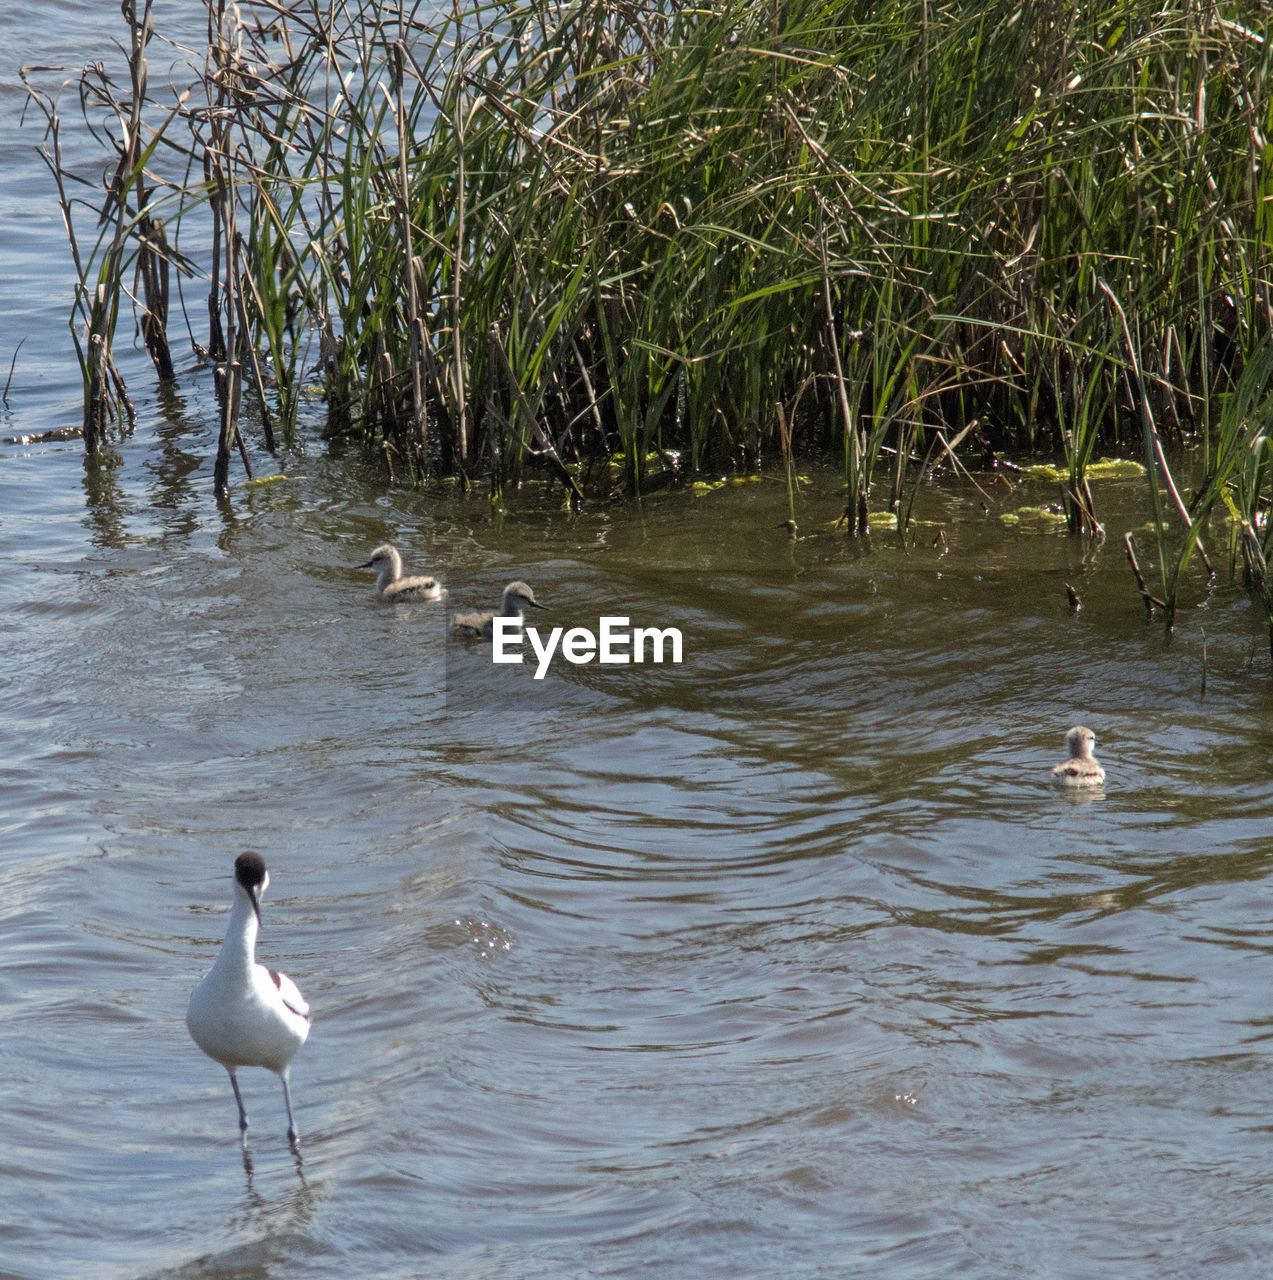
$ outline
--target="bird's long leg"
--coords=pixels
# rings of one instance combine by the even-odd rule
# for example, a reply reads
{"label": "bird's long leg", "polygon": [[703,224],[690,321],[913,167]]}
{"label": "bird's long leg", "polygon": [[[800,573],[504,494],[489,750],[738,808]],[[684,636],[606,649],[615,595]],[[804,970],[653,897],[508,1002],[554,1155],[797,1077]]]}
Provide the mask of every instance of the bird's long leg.
{"label": "bird's long leg", "polygon": [[285,1069],[280,1073],[289,1125],[287,1137],[294,1147],[298,1142],[298,1136],[293,1118],[289,1088],[289,1071]]}
{"label": "bird's long leg", "polygon": [[248,1128],[248,1121],[234,1070],[227,1068],[231,1081],[239,1112],[239,1123],[242,1139],[246,1143],[246,1132]]}

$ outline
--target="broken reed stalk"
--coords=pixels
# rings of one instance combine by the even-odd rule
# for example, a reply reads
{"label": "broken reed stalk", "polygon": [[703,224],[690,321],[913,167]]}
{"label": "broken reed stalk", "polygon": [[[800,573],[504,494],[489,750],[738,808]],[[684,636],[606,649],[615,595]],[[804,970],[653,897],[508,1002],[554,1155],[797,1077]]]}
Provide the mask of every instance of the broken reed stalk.
{"label": "broken reed stalk", "polygon": [[411,191],[405,84],[408,53],[405,44],[400,40],[394,42],[390,50],[395,89],[395,118],[398,152],[398,188],[395,194],[395,205],[402,245],[403,279],[410,375],[410,421],[408,432],[421,471],[426,464],[427,430],[425,367],[426,336],[419,293],[411,212]]}
{"label": "broken reed stalk", "polygon": [[791,442],[785,407],[779,402],[775,407],[778,420],[779,446],[783,456],[789,515],[786,524],[790,525],[794,537],[796,509],[795,511],[796,481],[794,462],[791,451]]}
{"label": "broken reed stalk", "polygon": [[214,290],[209,299],[209,312],[216,315],[218,328],[224,322],[223,361],[216,374],[219,412],[218,442],[214,464],[214,493],[223,500],[229,493],[229,471],[231,452],[237,447],[248,478],[252,478],[251,462],[238,426],[242,394],[242,351],[254,337],[239,320],[245,318],[240,281],[240,244],[237,227],[236,171],[232,156],[237,66],[225,0],[217,0],[215,8],[209,7],[209,35],[215,68],[209,87],[216,89],[207,114],[208,139],[205,151],[206,170],[211,176],[210,200],[214,211],[213,261],[221,263],[220,271],[214,266]]}
{"label": "broken reed stalk", "polygon": [[822,300],[824,305],[828,347],[832,358],[835,391],[842,422],[847,487],[845,513],[851,532],[861,535],[868,534],[867,478],[863,471],[865,445],[849,401],[840,353],[840,344],[830,286],[830,271],[824,225],[819,223],[818,250],[821,263]]}
{"label": "broken reed stalk", "polygon": [[26,341],[25,337],[19,340],[14,350],[3,390],[0,394],[0,403],[8,404],[8,398],[19,354]]}
{"label": "broken reed stalk", "polygon": [[[265,448],[272,453],[275,447],[274,415],[271,406],[258,343],[249,341],[241,344],[252,374],[253,386],[257,396],[257,407],[261,415]],[[234,298],[240,331],[246,334],[252,332],[252,322],[247,305],[249,297],[258,316],[265,315],[265,306],[250,270],[245,271],[240,267],[235,271],[239,287]],[[241,236],[236,236],[236,262],[243,263],[244,249]],[[244,450],[241,433],[235,427],[241,451]],[[251,477],[250,463],[244,457]]]}
{"label": "broken reed stalk", "polygon": [[[461,484],[466,488],[470,487],[469,466],[469,412],[466,386],[463,316],[464,303],[466,236],[466,188],[465,150],[467,123],[464,107],[463,81],[456,76],[451,128],[456,141],[455,232],[451,263],[452,287],[450,296],[451,338],[450,382],[453,393],[452,418],[456,431],[456,464]],[[459,0],[454,0],[452,13],[457,53],[461,47],[464,31],[463,11]]]}
{"label": "broken reed stalk", "polygon": [[130,31],[129,72],[133,91],[131,99],[121,104],[109,99],[122,135],[117,143],[118,159],[113,177],[108,184],[100,221],[111,226],[111,241],[104,254],[98,278],[89,295],[88,343],[89,351],[89,386],[86,398],[84,428],[86,450],[91,453],[101,448],[110,419],[118,417],[121,406],[132,423],[136,416],[112,350],[119,313],[127,243],[131,230],[130,192],[136,189],[140,204],[144,202],[144,178],[141,141],[142,116],[146,103],[146,49],[153,33],[151,0],[146,0],[140,18],[134,0],[123,0],[122,12]]}
{"label": "broken reed stalk", "polygon": [[[1152,617],[1155,606],[1168,613],[1168,607],[1166,603],[1153,595],[1148,589],[1141,571],[1135,551],[1133,535],[1129,530],[1124,536],[1126,555],[1134,575],[1137,587],[1145,605],[1148,616]],[[1168,625],[1170,630],[1170,620]]]}
{"label": "broken reed stalk", "polygon": [[1271,587],[1268,566],[1263,546],[1250,521],[1243,519],[1240,524],[1245,573],[1248,589],[1254,590],[1260,597],[1268,620],[1270,655],[1273,659],[1273,587]]}
{"label": "broken reed stalk", "polygon": [[1095,515],[1093,499],[1088,481],[1085,476],[1077,485],[1064,485],[1063,489],[1067,505],[1071,504],[1079,513],[1078,532],[1087,531],[1099,538],[1104,538],[1104,528]]}
{"label": "broken reed stalk", "polygon": [[172,381],[175,373],[167,332],[170,299],[169,290],[169,249],[162,220],[147,213],[139,222],[139,242],[137,274],[141,284],[140,293],[144,303],[139,319],[143,340],[155,366],[158,377],[163,381]]}
{"label": "broken reed stalk", "polygon": [[127,62],[134,91],[128,103],[117,100],[100,65],[85,69],[80,83],[83,94],[94,93],[119,129],[114,174],[103,188],[96,243],[87,257],[82,252],[67,180],[72,176],[62,162],[61,119],[56,100],[35,88],[29,78],[32,73],[61,68],[23,67],[19,73],[30,96],[46,120],[46,141],[39,151],[54,180],[76,274],[75,297],[69,321],[84,380],[83,433],[86,454],[95,454],[104,446],[110,422],[124,416],[131,424],[137,416],[113,357],[112,346],[122,289],[125,249],[130,229],[128,193],[134,183],[140,184],[140,122],[145,103],[146,48],[152,34],[151,0],[147,0],[139,19],[134,0],[124,0],[121,9],[131,35]]}
{"label": "broken reed stalk", "polygon": [[138,243],[135,275],[141,284],[142,309],[138,319],[143,339],[161,381],[169,381],[175,374],[166,332],[169,300],[168,283],[168,248],[162,221],[149,212],[150,200],[141,146],[143,115],[147,102],[148,71],[146,50],[153,33],[152,0],[147,0],[140,21],[137,17],[134,0],[127,0],[123,7],[132,35],[129,63],[131,90],[127,162],[135,181],[137,218],[136,233]]}

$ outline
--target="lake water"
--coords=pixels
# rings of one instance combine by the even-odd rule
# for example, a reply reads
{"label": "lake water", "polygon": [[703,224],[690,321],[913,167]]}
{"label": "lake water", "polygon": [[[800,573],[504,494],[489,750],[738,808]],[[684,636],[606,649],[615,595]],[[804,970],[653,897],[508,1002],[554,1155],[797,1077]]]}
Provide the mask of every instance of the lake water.
{"label": "lake water", "polygon": [[[1055,497],[1047,486],[986,475],[924,487],[913,544],[835,533],[836,477],[811,468],[791,542],[781,478],[569,514],[532,489],[497,514],[483,499],[389,487],[377,471],[311,443],[258,467],[285,477],[211,500],[214,405],[189,356],[175,396],[157,396],[139,359],[129,365],[141,417],[111,464],[86,468],[78,442],[11,442],[79,420],[79,382],[64,321],[69,278],[59,218],[10,74],[0,99],[0,364],[25,336],[0,430],[0,963],[0,1277],[883,1277],[1261,1277],[1272,1245],[1273,690],[1266,632],[1237,584],[1195,585],[1173,637],[1143,617],[1120,541],[1146,518],[1139,485],[1105,481],[1096,496],[1110,536],[1100,545],[1000,517]],[[315,1018],[291,1075],[304,1164],[289,1155],[279,1082],[266,1072],[242,1072],[253,1170],[244,1168],[228,1078],[188,1040],[183,1009],[224,932],[233,856],[251,847],[271,866],[260,955],[298,980]],[[681,666],[492,666],[487,648],[447,640],[449,609],[491,606],[510,578],[526,578],[549,608],[536,623],[597,628],[604,613],[684,632]],[[56,30],[0,0],[10,62],[83,62],[115,27],[113,6],[61,5]],[[386,537],[451,587],[448,605],[380,606],[357,565]],[[1045,784],[1068,726],[1090,724],[1109,777],[1103,794],[1074,799]]]}

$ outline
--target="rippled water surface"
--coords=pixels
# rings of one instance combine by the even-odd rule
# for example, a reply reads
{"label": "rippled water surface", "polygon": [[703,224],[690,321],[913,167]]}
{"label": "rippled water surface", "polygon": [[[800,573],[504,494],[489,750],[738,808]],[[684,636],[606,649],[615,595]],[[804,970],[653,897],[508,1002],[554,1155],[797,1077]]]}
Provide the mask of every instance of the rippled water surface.
{"label": "rippled water surface", "polygon": [[[945,478],[920,493],[918,535],[859,544],[832,530],[839,486],[815,469],[798,501],[803,540],[786,538],[787,490],[779,478],[569,515],[531,491],[497,515],[483,499],[386,488],[379,473],[312,445],[259,465],[286,477],[210,501],[211,404],[190,371],[167,402],[137,386],[141,419],[110,465],[86,470],[77,442],[0,445],[0,1275],[15,1277],[497,1277],[680,1276],[1259,1277],[1271,1252],[1273,688],[1265,633],[1236,585],[1197,586],[1173,638],[1145,621],[1121,553],[1121,532],[1144,522],[1138,486],[1107,482],[1096,496],[1111,533],[1099,547],[999,518],[1052,497],[1045,487]],[[224,932],[233,855],[251,847],[271,865],[260,956],[294,976],[314,1008],[314,1028],[291,1072],[304,1164],[288,1154],[281,1091],[267,1072],[242,1072],[253,1168],[244,1168],[227,1076],[188,1040],[183,1009]],[[448,609],[491,605],[509,579],[524,576],[549,607],[536,623],[596,628],[603,613],[683,630],[681,666],[492,666],[487,647],[447,639]],[[6,436],[75,420],[78,377],[54,357],[64,321],[50,297],[0,300],[4,364],[25,329],[48,362],[24,361],[3,419]],[[379,606],[357,565],[385,537],[451,587],[448,605]],[[1109,779],[1103,794],[1067,799],[1044,781],[1075,722],[1094,727]],[[64,270],[55,210],[3,251],[32,277]],[[4,208],[38,186],[9,104]],[[67,41],[84,37],[92,10],[68,7]],[[1086,607],[1068,612],[1067,580]]]}

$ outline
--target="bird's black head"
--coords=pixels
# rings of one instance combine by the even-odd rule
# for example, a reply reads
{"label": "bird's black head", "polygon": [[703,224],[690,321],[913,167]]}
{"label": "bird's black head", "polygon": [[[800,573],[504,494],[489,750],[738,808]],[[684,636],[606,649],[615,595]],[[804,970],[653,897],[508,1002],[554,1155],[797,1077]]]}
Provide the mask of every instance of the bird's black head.
{"label": "bird's black head", "polygon": [[255,852],[244,852],[237,857],[235,863],[235,879],[243,888],[247,894],[259,922],[260,916],[259,897],[268,883],[268,877],[263,858]]}

